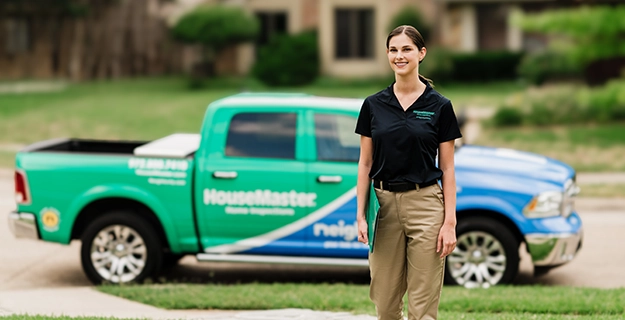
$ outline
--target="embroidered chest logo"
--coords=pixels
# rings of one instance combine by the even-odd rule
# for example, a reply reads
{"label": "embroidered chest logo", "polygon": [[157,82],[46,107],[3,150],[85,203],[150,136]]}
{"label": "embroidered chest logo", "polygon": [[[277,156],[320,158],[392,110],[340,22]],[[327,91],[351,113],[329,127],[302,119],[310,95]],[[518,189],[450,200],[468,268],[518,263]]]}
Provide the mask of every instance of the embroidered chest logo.
{"label": "embroidered chest logo", "polygon": [[425,111],[418,111],[416,110],[412,112],[415,113],[417,119],[428,120],[432,120],[432,116],[435,115],[435,112]]}

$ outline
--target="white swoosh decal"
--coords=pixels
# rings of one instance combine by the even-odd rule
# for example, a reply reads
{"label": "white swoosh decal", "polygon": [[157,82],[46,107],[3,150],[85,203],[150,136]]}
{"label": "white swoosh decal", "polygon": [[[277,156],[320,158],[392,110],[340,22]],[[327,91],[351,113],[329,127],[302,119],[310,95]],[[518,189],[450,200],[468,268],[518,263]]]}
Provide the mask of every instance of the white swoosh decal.
{"label": "white swoosh decal", "polygon": [[356,186],[347,192],[328,204],[309,215],[292,223],[267,233],[254,237],[238,241],[234,243],[230,244],[221,245],[209,248],[205,248],[205,253],[221,253],[223,254],[239,252],[263,246],[273,241],[284,237],[299,231],[333,212],[342,206],[356,196]]}

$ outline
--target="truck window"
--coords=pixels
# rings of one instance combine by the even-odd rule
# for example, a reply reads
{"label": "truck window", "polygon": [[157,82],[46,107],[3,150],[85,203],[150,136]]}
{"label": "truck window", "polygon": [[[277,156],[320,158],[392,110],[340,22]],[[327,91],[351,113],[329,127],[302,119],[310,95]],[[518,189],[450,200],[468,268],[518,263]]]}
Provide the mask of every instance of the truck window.
{"label": "truck window", "polygon": [[228,133],[226,145],[226,156],[239,157],[272,158],[291,159],[295,159],[296,123],[296,113],[241,113],[234,116],[231,121]]}
{"label": "truck window", "polygon": [[317,159],[321,161],[342,161],[357,162],[359,157],[359,147],[360,145],[359,136],[353,132],[357,118],[349,116],[332,114],[318,114],[315,115],[315,127],[317,155]]}

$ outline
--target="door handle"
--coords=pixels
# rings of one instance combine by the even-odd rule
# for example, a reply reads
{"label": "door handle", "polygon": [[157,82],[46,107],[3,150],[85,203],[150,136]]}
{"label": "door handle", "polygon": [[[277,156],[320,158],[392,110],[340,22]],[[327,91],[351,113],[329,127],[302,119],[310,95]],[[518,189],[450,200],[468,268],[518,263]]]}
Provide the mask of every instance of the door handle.
{"label": "door handle", "polygon": [[342,176],[326,176],[322,175],[317,178],[317,181],[321,183],[340,183],[342,180]]}
{"label": "door handle", "polygon": [[233,171],[215,171],[212,176],[215,178],[224,179],[234,179],[238,176],[237,172]]}

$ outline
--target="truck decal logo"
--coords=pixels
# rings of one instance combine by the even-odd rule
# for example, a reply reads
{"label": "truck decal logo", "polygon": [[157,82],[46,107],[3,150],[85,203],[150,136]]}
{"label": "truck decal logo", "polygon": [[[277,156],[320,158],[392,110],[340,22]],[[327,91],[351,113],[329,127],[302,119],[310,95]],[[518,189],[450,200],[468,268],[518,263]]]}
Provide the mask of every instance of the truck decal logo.
{"label": "truck decal logo", "polygon": [[204,205],[226,205],[261,206],[284,207],[315,207],[316,203],[317,193],[312,193],[298,192],[294,190],[287,192],[276,192],[269,190],[262,190],[258,189],[254,191],[224,191],[213,189],[204,189]]}
{"label": "truck decal logo", "polygon": [[204,248],[206,253],[234,253],[264,246],[271,242],[299,231],[309,226],[330,214],[351,200],[356,196],[356,186],[339,197],[307,216],[282,227],[267,233],[254,237],[238,241],[232,244],[226,244],[208,248]]}
{"label": "truck decal logo", "polygon": [[54,232],[58,230],[60,221],[60,214],[58,210],[50,207],[45,207],[40,212],[41,221],[43,225],[43,229],[49,232]]}
{"label": "truck decal logo", "polygon": [[155,185],[184,186],[187,184],[186,178],[188,177],[187,171],[189,168],[189,164],[186,160],[164,159],[142,158],[130,158],[128,161],[128,168],[133,170],[136,176],[148,177],[147,183]]}
{"label": "truck decal logo", "polygon": [[143,169],[160,170],[183,171],[187,171],[189,168],[189,164],[186,160],[164,159],[142,158],[130,158],[128,162],[128,167],[131,169]]}
{"label": "truck decal logo", "polygon": [[339,220],[338,224],[334,224],[328,225],[324,223],[317,223],[313,225],[313,233],[316,237],[320,237],[322,235],[326,237],[342,237],[346,241],[352,241],[358,237],[358,226],[356,221],[350,225],[346,225],[344,220]]}

